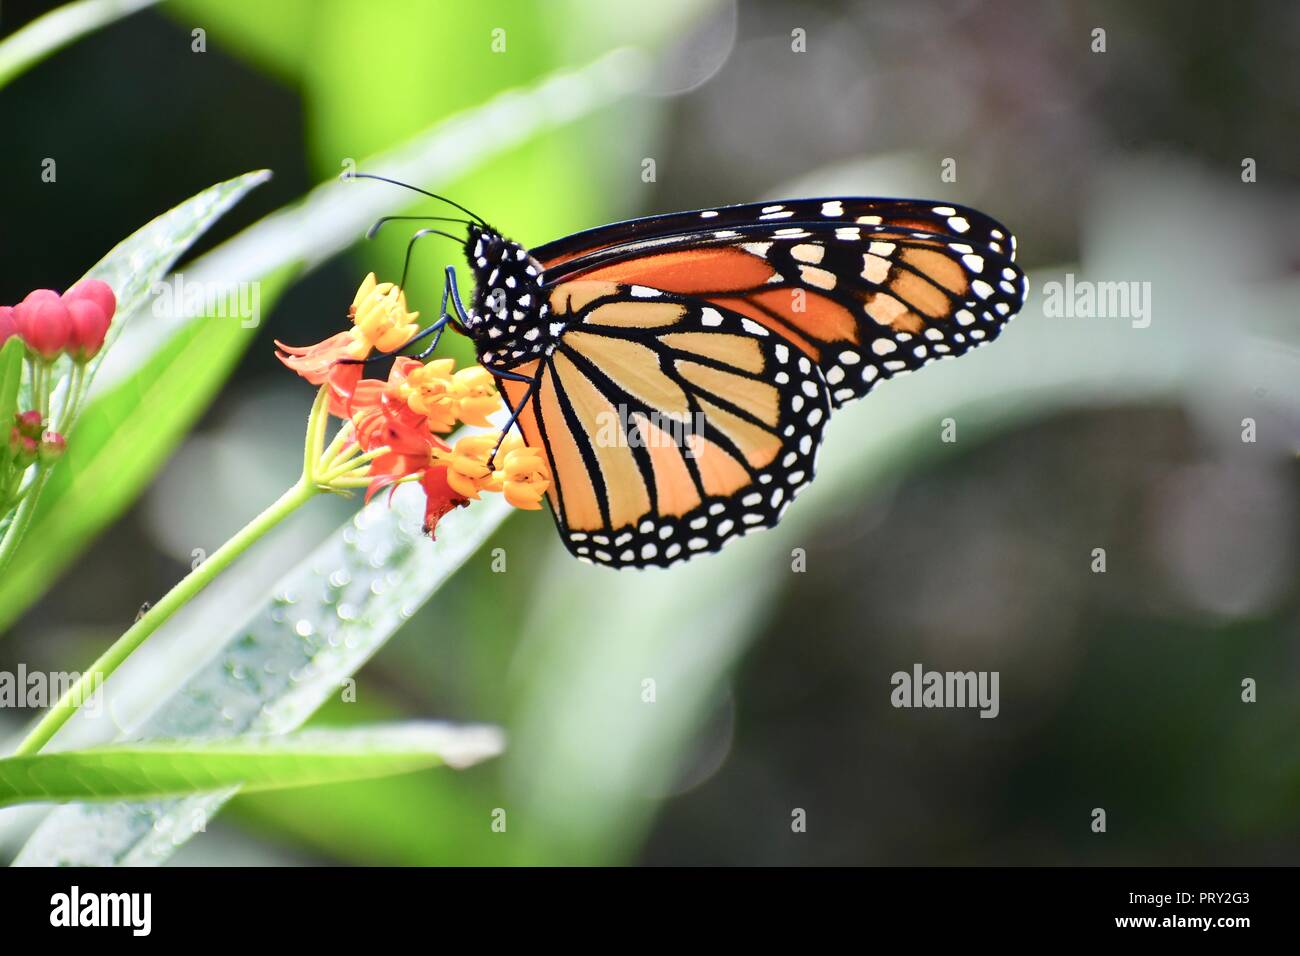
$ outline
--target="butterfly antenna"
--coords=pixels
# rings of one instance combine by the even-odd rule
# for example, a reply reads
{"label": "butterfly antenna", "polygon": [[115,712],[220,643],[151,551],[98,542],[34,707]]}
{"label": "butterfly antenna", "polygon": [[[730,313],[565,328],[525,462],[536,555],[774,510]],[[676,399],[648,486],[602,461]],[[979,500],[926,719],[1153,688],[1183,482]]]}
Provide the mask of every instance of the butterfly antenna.
{"label": "butterfly antenna", "polygon": [[472,221],[453,217],[431,216],[385,216],[376,221],[367,231],[365,235],[367,239],[374,239],[382,226],[391,221],[436,221],[456,223],[464,225],[470,225]]}
{"label": "butterfly antenna", "polygon": [[485,227],[488,225],[484,219],[461,205],[447,198],[415,186],[376,174],[354,172],[349,174],[349,178],[361,178],[379,181],[405,188],[445,203],[459,210],[469,216],[479,224]]}

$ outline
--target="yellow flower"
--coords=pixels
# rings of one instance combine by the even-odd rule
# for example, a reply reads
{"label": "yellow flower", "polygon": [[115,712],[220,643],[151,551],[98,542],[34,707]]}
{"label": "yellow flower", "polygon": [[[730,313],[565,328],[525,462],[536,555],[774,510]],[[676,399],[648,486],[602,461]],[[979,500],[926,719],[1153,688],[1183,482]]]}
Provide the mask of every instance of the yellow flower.
{"label": "yellow flower", "polygon": [[481,491],[501,491],[501,479],[488,467],[487,462],[499,438],[499,434],[487,433],[460,438],[450,452],[435,451],[434,456],[448,464],[447,483],[457,493],[468,499],[477,499]]}
{"label": "yellow flower", "polygon": [[359,288],[349,312],[357,333],[368,345],[383,352],[392,352],[404,346],[418,330],[418,312],[408,312],[404,292],[393,283],[378,283],[374,273],[369,273]]}
{"label": "yellow flower", "polygon": [[439,434],[448,432],[452,429],[458,416],[458,401],[453,384],[454,359],[436,359],[424,366],[412,359],[402,363],[402,377],[397,389],[399,395],[415,413],[427,417],[431,431]]}
{"label": "yellow flower", "polygon": [[517,443],[509,452],[503,446],[504,458],[499,452],[498,457],[504,467],[498,473],[506,500],[513,506],[525,510],[538,510],[541,506],[541,500],[550,485],[550,474],[540,450]]}
{"label": "yellow flower", "polygon": [[502,409],[502,404],[491,373],[481,366],[475,365],[457,371],[452,380],[452,390],[457,402],[457,417],[466,424],[481,427],[490,427],[489,416]]}

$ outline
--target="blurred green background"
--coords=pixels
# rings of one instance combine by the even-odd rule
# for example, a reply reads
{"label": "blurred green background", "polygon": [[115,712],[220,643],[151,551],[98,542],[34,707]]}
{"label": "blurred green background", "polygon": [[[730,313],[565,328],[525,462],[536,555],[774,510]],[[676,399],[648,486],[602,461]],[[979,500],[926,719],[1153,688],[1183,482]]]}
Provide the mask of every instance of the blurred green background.
{"label": "blurred green background", "polygon": [[[328,724],[417,715],[502,723],[511,737],[507,756],[470,770],[237,798],[171,859],[178,864],[1300,863],[1300,484],[1300,329],[1298,7],[1280,2],[1222,6],[1184,3],[744,2],[170,0],[91,35],[18,79],[0,94],[4,192],[0,302],[68,282],[149,217],[216,181],[264,166],[276,173],[198,244],[200,255],[363,158],[398,147],[441,120],[628,46],[642,75],[613,106],[555,125],[436,187],[530,245],[625,216],[797,195],[916,195],[974,204],[1014,228],[1033,297],[995,346],[883,388],[830,426],[820,478],[779,528],[667,573],[612,573],[572,562],[543,515],[515,515],[357,675],[356,702],[329,702],[314,719]],[[227,384],[138,499],[0,639],[0,670],[80,668],[161,593],[294,479],[310,393],[273,361],[271,339],[307,344],[331,334],[366,271],[397,279],[405,237],[393,227],[306,272],[275,302]],[[1001,715],[892,709],[890,675],[919,661],[929,668],[1001,672]],[[1060,276],[1152,283],[1152,324],[1044,316],[1039,291]],[[317,500],[281,534],[243,582],[252,594],[355,511],[356,502]],[[431,312],[454,246],[423,245],[408,289],[415,307]],[[39,816],[0,810],[0,856],[12,856]],[[0,24],[6,35],[49,7],[8,0]],[[58,183],[39,182],[40,161],[58,157]],[[1107,809],[1107,833],[1090,830],[1094,807]],[[1241,702],[1244,678],[1258,681],[1258,702]],[[23,716],[7,713],[0,734],[17,733]],[[1092,572],[1093,549],[1106,549],[1106,573]],[[956,182],[940,179],[944,159],[956,160]],[[1106,52],[1091,52],[1096,27],[1106,30]],[[1248,156],[1259,181],[1241,181]],[[940,441],[948,417],[959,440]]]}

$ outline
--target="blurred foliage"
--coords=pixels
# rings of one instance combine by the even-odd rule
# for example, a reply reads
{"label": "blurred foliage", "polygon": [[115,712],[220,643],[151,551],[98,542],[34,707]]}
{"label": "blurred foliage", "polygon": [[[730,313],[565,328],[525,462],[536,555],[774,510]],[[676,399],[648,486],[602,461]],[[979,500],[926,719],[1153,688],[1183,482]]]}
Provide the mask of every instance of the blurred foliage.
{"label": "blurred foliage", "polygon": [[[788,194],[921,194],[973,203],[1015,226],[1036,299],[995,347],[888,386],[831,422],[820,477],[779,528],[670,573],[616,574],[574,564],[541,517],[510,520],[359,673],[356,703],[328,702],[314,720],[327,724],[431,714],[504,724],[511,738],[505,759],[451,778],[435,773],[236,798],[220,821],[254,833],[269,857],[372,863],[1055,863],[1295,862],[1295,724],[1300,688],[1296,450],[1300,426],[1294,215],[1299,174],[1289,135],[1297,109],[1293,4],[1244,4],[1227,48],[1210,7],[983,3],[688,4],[509,3],[242,3],[178,0],[89,39],[27,76],[0,97],[0,117],[24,132],[5,161],[20,170],[47,154],[76,156],[88,129],[115,143],[100,159],[116,187],[86,231],[114,229],[147,198],[225,163],[283,168],[261,213],[462,109],[630,42],[650,51],[656,94],[542,135],[438,188],[527,243],[615,217]],[[86,628],[123,617],[174,579],[199,524],[174,507],[162,529],[147,506],[132,513],[73,571],[84,604],[39,603],[0,650],[34,666],[67,666],[84,652]],[[286,288],[267,336],[310,342],[330,332],[361,271],[400,269],[404,230],[394,232]],[[277,419],[294,414],[262,338],[191,441],[246,448]],[[987,722],[966,711],[898,711],[888,706],[889,674],[919,661],[932,668],[1002,670],[1002,716]],[[1153,283],[1153,326],[1043,316],[1039,289],[1063,275]],[[56,196],[15,189],[14,211],[46,237],[93,186],[74,173]],[[113,95],[175,118],[172,136],[122,133],[135,120],[84,82],[126,60],[150,67],[116,74]],[[434,300],[441,264],[460,262],[454,247],[420,247],[411,294],[417,306]],[[0,238],[17,269],[43,278],[68,265]],[[190,469],[167,469],[150,499],[199,500]],[[200,837],[181,850],[179,862],[216,860],[217,841]],[[193,24],[209,30],[208,60],[186,54]],[[240,113],[247,125],[234,137],[201,118]],[[1109,52],[1088,52],[1094,20],[1107,26]],[[1260,184],[1240,182],[1241,156],[1259,160]],[[1087,830],[1094,806],[1111,814],[1106,836]],[[792,28],[808,30],[809,54],[790,55]],[[790,574],[791,548],[807,551],[809,573]],[[1240,702],[1244,677],[1260,681],[1259,703]],[[1107,574],[1087,570],[1096,546],[1108,548]],[[957,183],[937,180],[943,158],[958,159]],[[938,441],[944,417],[958,420],[957,444]],[[794,807],[808,810],[808,833],[790,832]],[[658,181],[641,181],[642,158],[657,159]],[[1258,442],[1240,441],[1245,417],[1258,422]],[[507,833],[490,829],[494,808],[509,812]],[[494,572],[491,548],[504,548],[509,571]],[[640,699],[645,678],[657,680],[656,704]],[[491,52],[500,26],[509,52]]]}

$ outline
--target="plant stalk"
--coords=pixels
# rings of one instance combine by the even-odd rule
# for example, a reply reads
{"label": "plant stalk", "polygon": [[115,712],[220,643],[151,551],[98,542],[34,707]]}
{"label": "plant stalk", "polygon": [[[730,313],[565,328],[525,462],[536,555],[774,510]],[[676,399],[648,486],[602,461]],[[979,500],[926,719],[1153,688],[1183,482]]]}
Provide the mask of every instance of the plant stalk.
{"label": "plant stalk", "polygon": [[179,582],[96,660],[42,718],[14,752],[14,757],[37,753],[76,712],[84,701],[154,632],[260,538],[318,493],[318,488],[304,475],[298,482]]}

